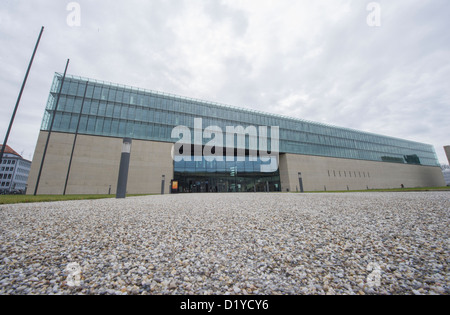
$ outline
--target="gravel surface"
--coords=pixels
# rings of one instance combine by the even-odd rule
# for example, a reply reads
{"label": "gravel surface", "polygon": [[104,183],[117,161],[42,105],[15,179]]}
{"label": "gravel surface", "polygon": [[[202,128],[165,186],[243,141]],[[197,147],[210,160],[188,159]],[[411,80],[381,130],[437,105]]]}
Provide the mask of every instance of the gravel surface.
{"label": "gravel surface", "polygon": [[6,206],[0,206],[0,294],[232,294],[296,294],[431,294],[446,295],[450,293],[449,242],[450,192],[425,192],[419,193],[278,194],[212,194],[153,196],[114,200],[78,201]]}

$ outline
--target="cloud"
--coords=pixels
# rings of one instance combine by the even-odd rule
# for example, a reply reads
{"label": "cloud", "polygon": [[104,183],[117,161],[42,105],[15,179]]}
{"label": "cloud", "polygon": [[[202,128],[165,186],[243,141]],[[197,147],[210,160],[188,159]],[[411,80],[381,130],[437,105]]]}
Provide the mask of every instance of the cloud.
{"label": "cloud", "polygon": [[45,24],[46,30],[33,67],[10,142],[18,151],[25,150],[30,156],[33,152],[54,71],[62,72],[67,58],[72,59],[69,71],[72,74],[214,101],[428,143],[435,145],[442,162],[446,161],[441,146],[448,144],[450,93],[448,89],[450,46],[448,13],[450,4],[447,0],[417,0],[381,1],[381,27],[369,27],[366,21],[369,13],[366,8],[369,1],[344,0],[336,1],[207,0],[97,1],[80,0],[81,12],[81,27],[69,27],[66,22],[68,1],[39,0],[33,2],[18,0],[5,2],[0,9],[0,105],[0,136],[5,132],[39,29]]}

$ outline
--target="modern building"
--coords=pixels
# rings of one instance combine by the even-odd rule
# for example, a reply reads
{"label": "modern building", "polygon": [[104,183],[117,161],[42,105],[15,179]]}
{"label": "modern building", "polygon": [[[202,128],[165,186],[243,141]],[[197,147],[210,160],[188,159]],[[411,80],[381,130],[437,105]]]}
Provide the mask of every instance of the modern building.
{"label": "modern building", "polygon": [[[444,180],[435,151],[431,145],[298,119],[136,88],[72,76],[66,76],[58,104],[58,96],[63,76],[57,73],[54,78],[33,160],[28,186],[28,193],[34,193],[50,129],[51,133],[38,187],[37,194],[62,194],[66,188],[67,194],[96,194],[115,193],[118,177],[123,137],[133,138],[128,183],[128,193],[139,194],[160,193],[162,189],[168,194],[171,180],[178,181],[177,192],[239,192],[352,190],[384,188],[443,186]],[[245,141],[245,150],[241,151],[228,145],[228,141],[218,141],[212,152],[219,158],[211,160],[202,155],[202,149],[213,141],[210,125],[225,132],[229,126],[242,127],[231,139],[239,138],[239,132],[243,133]],[[187,137],[192,139],[193,146],[174,149],[181,136],[173,130],[178,126],[185,126],[185,130],[193,131]],[[266,151],[279,151],[277,158],[278,168],[267,167],[267,160],[262,159],[261,143],[266,143]],[[257,158],[254,158],[254,136],[250,130],[259,130]],[[176,158],[189,152],[192,160]],[[226,152],[234,152],[225,159],[219,159]],[[274,136],[279,133],[279,142]],[[267,127],[266,134],[260,133]]]}
{"label": "modern building", "polygon": [[450,166],[450,146],[445,146],[444,149]]}
{"label": "modern building", "polygon": [[[6,144],[5,152],[2,161],[0,165],[0,193],[9,193],[13,192],[18,193],[25,193],[27,188],[27,182],[31,166],[31,161],[26,160],[19,154]],[[3,147],[3,145],[0,145],[0,151]]]}

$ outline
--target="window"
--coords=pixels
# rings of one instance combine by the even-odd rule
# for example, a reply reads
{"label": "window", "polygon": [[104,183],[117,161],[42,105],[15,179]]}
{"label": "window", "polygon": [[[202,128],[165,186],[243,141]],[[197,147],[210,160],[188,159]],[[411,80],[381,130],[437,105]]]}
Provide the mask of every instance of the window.
{"label": "window", "polygon": [[115,105],[114,107],[113,118],[120,118],[120,115],[121,109],[119,105]]}
{"label": "window", "polygon": [[90,85],[89,84],[87,90],[86,95],[87,98],[92,98],[94,90],[94,86]]}
{"label": "window", "polygon": [[94,99],[98,99],[98,101],[101,97],[101,93],[102,87],[100,86],[95,86],[94,93],[93,92],[93,97]]}
{"label": "window", "polygon": [[117,136],[119,132],[119,120],[115,119],[112,121],[111,128],[111,133],[112,135],[116,135]]}
{"label": "window", "polygon": [[125,136],[126,130],[126,121],[120,121],[119,126],[119,135],[121,136]]}
{"label": "window", "polygon": [[[80,113],[82,105],[82,99],[78,98],[77,98],[74,103],[74,104],[72,112],[79,113]],[[85,102],[86,104],[86,101]]]}
{"label": "window", "polygon": [[104,120],[103,131],[105,134],[110,134],[111,129],[111,125],[112,121],[110,118],[107,118]]}
{"label": "window", "polygon": [[91,105],[90,114],[93,115],[97,115],[99,107],[99,102],[97,101],[93,101]]}
{"label": "window", "polygon": [[[89,114],[91,105],[91,101],[85,101],[85,103],[83,107],[82,113],[85,114]],[[81,103],[80,105],[80,111],[81,109]]]}
{"label": "window", "polygon": [[107,104],[106,115],[108,117],[113,117],[114,107],[114,105],[112,104]]}
{"label": "window", "polygon": [[108,95],[108,90],[105,86],[102,90],[101,100],[106,100]]}
{"label": "window", "polygon": [[122,90],[118,90],[116,96],[115,101],[118,102],[122,102],[124,93]]}
{"label": "window", "polygon": [[98,116],[103,116],[101,117],[105,116],[106,112],[107,105],[106,102],[100,102],[98,113]]}
{"label": "window", "polygon": [[85,132],[86,130],[88,117],[84,115],[83,115],[80,120],[79,132]]}
{"label": "window", "polygon": [[129,92],[125,92],[124,94],[123,103],[128,104],[130,103],[130,94]]}
{"label": "window", "polygon": [[86,84],[84,82],[83,84],[79,84],[78,86],[78,90],[77,95],[79,97],[83,97],[85,93],[86,88]]}
{"label": "window", "polygon": [[123,106],[121,109],[121,114],[120,118],[125,119],[127,118],[128,107],[127,106]]}
{"label": "window", "polygon": [[98,134],[102,134],[103,132],[103,126],[104,118],[98,117],[96,123],[95,132]]}
{"label": "window", "polygon": [[129,108],[128,117],[128,119],[133,120],[135,120],[136,116],[135,118],[136,108],[132,106],[132,107]]}
{"label": "window", "polygon": [[61,123],[61,127],[62,129],[66,129],[70,128],[70,123],[71,115],[69,114],[64,113],[62,119]]}
{"label": "window", "polygon": [[68,93],[71,95],[76,96],[77,94],[78,87],[78,83],[76,82],[71,82],[70,85]]}
{"label": "window", "polygon": [[95,131],[95,125],[96,121],[95,117],[91,116],[89,116],[87,128],[87,132],[90,133],[94,133]]}
{"label": "window", "polygon": [[117,90],[113,89],[109,91],[108,100],[108,101],[113,102],[114,102],[116,98]]}

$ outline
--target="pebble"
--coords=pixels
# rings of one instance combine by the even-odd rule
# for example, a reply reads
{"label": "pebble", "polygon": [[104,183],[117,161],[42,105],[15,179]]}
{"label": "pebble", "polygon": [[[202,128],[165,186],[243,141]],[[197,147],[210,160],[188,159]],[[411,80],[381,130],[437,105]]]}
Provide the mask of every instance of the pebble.
{"label": "pebble", "polygon": [[[269,295],[273,294],[296,295],[306,294],[335,295],[397,294],[412,295],[449,295],[450,291],[448,264],[450,260],[449,246],[450,196],[449,192],[425,192],[415,193],[280,194],[209,194],[136,197],[123,200],[94,200],[0,206],[0,295],[29,294],[50,294],[67,295],[80,294],[119,295],[172,294]],[[78,263],[80,282],[70,287],[68,264]]]}

